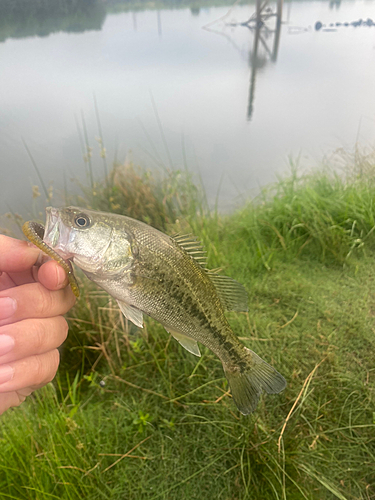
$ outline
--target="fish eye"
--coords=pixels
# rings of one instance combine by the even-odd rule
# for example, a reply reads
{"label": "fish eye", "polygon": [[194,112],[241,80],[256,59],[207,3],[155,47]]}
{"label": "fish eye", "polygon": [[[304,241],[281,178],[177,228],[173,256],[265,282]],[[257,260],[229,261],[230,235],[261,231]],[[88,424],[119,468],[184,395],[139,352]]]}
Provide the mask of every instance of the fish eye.
{"label": "fish eye", "polygon": [[84,214],[80,214],[75,217],[74,221],[76,225],[77,226],[81,228],[85,228],[89,227],[90,223],[90,220],[88,216]]}

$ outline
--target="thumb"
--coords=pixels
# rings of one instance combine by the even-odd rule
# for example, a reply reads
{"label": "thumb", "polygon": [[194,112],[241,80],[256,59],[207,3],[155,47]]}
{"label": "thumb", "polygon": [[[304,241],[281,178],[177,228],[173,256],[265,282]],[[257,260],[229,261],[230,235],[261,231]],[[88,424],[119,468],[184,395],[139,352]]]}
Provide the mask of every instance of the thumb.
{"label": "thumb", "polygon": [[67,275],[63,268],[59,264],[52,259],[41,266],[38,271],[38,281],[49,290],[58,290],[68,285],[68,280]]}

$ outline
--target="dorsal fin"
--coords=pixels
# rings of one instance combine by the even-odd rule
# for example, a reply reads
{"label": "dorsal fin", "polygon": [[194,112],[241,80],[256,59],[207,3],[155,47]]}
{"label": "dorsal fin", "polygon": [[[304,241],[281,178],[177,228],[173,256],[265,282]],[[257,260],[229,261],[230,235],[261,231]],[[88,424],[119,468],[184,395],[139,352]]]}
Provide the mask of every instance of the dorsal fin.
{"label": "dorsal fin", "polygon": [[[221,268],[213,270],[206,270],[207,273],[214,285],[224,307],[229,311],[248,311],[248,298],[246,289],[239,283],[235,280],[226,276],[217,275]],[[172,237],[175,242],[193,258],[197,262],[204,268],[206,267],[206,253],[202,245],[198,239],[191,234],[177,234]]]}
{"label": "dorsal fin", "polygon": [[207,273],[213,283],[220,298],[225,308],[230,311],[248,311],[248,298],[246,289],[239,283],[235,280],[229,277],[216,274],[208,270]]}
{"label": "dorsal fin", "polygon": [[194,236],[190,234],[180,235],[182,234],[177,234],[172,236],[173,240],[185,251],[199,264],[204,268],[206,267],[207,259],[206,252],[203,247],[200,241]]}

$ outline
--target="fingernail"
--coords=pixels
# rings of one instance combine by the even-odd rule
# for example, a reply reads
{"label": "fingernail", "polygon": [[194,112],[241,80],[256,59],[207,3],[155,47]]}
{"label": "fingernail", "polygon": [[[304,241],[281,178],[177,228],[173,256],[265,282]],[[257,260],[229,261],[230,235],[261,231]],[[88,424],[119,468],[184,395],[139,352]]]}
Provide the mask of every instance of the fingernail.
{"label": "fingernail", "polygon": [[12,379],[14,375],[14,368],[9,365],[3,365],[5,366],[0,366],[0,384],[2,384],[12,380]]}
{"label": "fingernail", "polygon": [[66,274],[64,270],[59,266],[57,267],[56,265],[57,280],[58,286],[63,286],[61,285],[65,284],[66,278]]}
{"label": "fingernail", "polygon": [[0,356],[2,356],[6,354],[11,351],[14,346],[14,339],[8,335],[2,334],[0,336]]}
{"label": "fingernail", "polygon": [[0,320],[6,319],[13,315],[17,308],[17,302],[13,299],[9,297],[2,297],[4,298],[0,298]]}

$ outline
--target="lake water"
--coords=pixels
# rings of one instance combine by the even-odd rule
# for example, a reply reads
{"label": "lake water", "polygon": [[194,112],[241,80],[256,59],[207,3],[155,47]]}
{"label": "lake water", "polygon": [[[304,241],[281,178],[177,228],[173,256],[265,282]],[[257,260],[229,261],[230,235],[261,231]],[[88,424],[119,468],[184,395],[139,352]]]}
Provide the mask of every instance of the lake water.
{"label": "lake water", "polygon": [[[31,202],[31,186],[39,182],[22,141],[26,142],[47,184],[53,182],[54,188],[62,188],[64,178],[85,177],[77,122],[82,134],[82,113],[85,119],[88,139],[93,149],[93,162],[96,175],[101,175],[102,169],[98,143],[95,138],[99,135],[94,102],[96,97],[109,164],[115,156],[122,161],[131,153],[134,162],[153,169],[160,162],[167,167],[183,168],[185,160],[190,170],[200,173],[211,201],[215,198],[221,179],[220,206],[225,210],[241,199],[257,192],[260,186],[273,181],[288,168],[288,157],[300,157],[303,166],[317,165],[322,156],[339,147],[352,148],[356,142],[373,145],[375,136],[375,26],[340,26],[334,31],[314,28],[317,20],[325,24],[371,18],[375,21],[375,2],[350,0],[334,3],[326,1],[286,2],[283,6],[280,34],[275,33],[275,17],[270,18],[260,31],[242,26],[227,26],[231,23],[246,21],[255,11],[255,5],[237,6],[228,13],[230,6],[220,7],[151,10],[110,13],[102,10],[92,27],[81,33],[78,26],[67,32],[59,28],[42,36],[20,30],[15,35],[11,29],[0,44],[1,75],[0,80],[0,214],[12,209],[25,214]],[[276,4],[269,3],[270,8],[276,11]]]}

